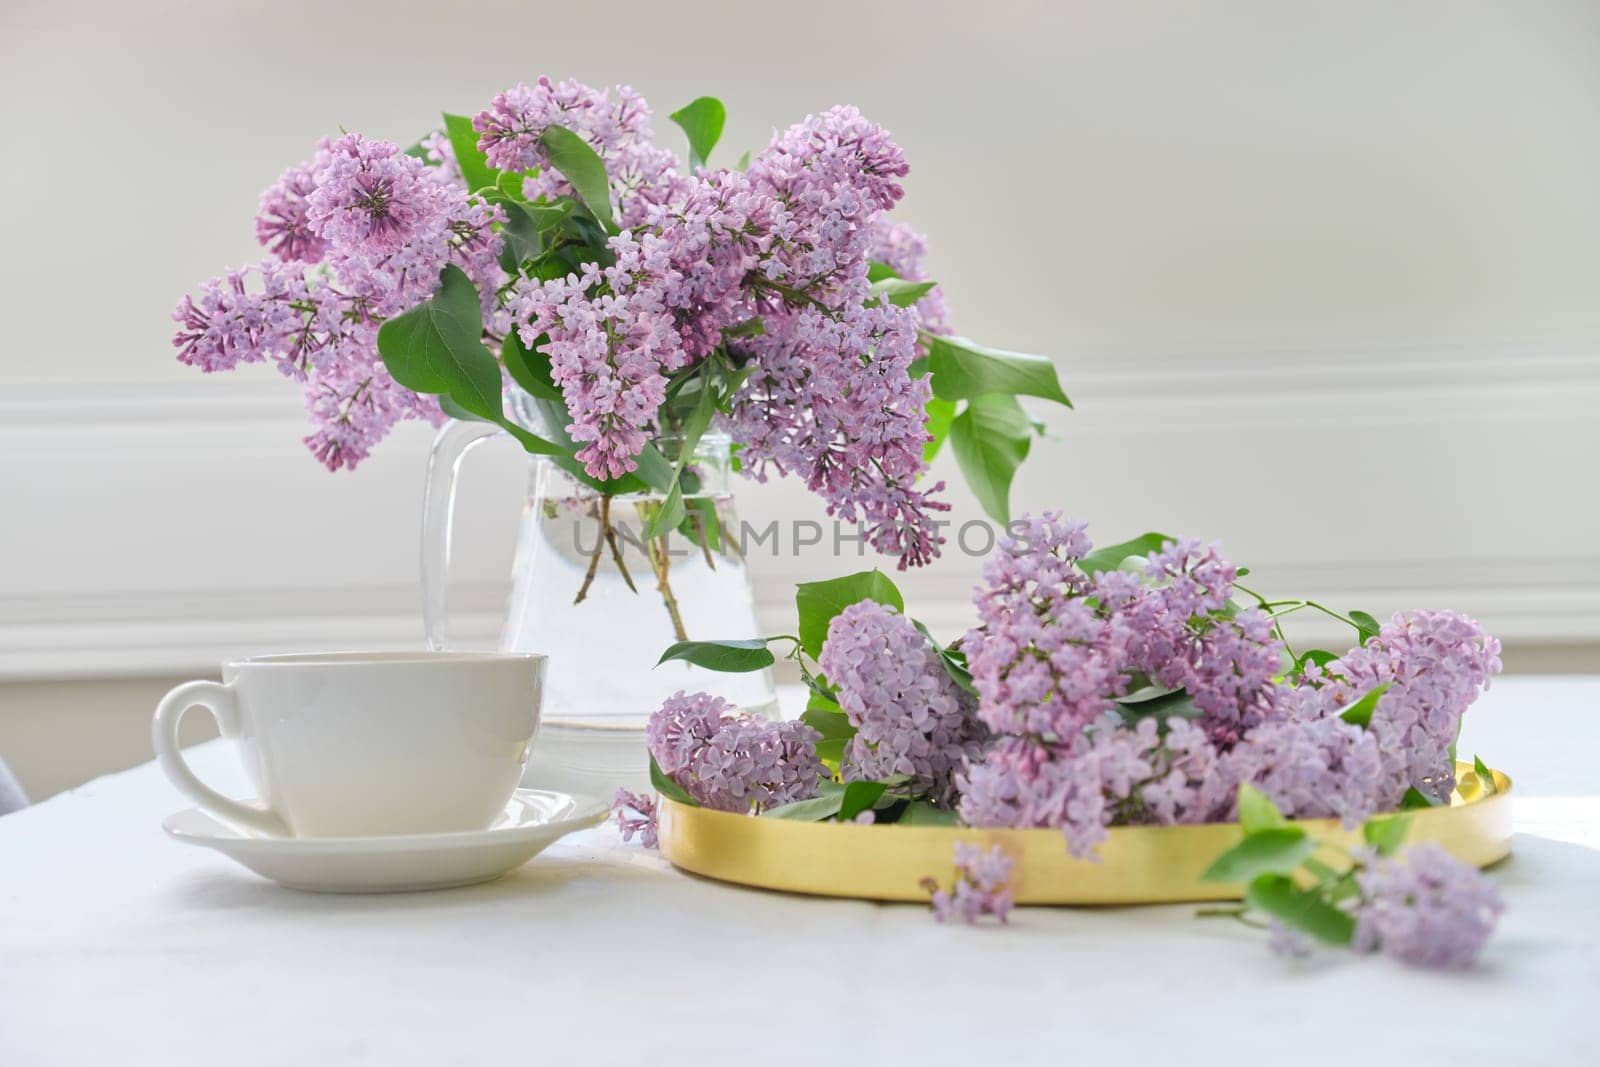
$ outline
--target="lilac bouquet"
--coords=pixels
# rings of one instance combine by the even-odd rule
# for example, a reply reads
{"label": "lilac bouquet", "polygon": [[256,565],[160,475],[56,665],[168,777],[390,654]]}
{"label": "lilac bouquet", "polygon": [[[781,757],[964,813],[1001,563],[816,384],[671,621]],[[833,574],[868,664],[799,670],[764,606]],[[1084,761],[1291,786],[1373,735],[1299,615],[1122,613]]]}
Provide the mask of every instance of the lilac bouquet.
{"label": "lilac bouquet", "polygon": [[[1310,600],[1272,600],[1239,583],[1244,572],[1201,543],[1154,534],[1096,549],[1080,524],[1049,514],[1017,521],[986,567],[974,597],[978,624],[956,643],[942,646],[906,614],[899,591],[878,571],[799,586],[799,634],[782,637],[812,692],[798,723],[743,723],[748,757],[715,759],[725,773],[712,784],[675,773],[694,759],[694,737],[713,736],[685,716],[705,698],[680,698],[655,712],[650,732],[653,778],[674,799],[769,817],[1060,829],[1071,854],[1091,860],[1108,827],[1333,817],[1352,828],[1387,814],[1446,803],[1456,784],[1455,743],[1463,713],[1500,667],[1499,644],[1470,619],[1445,611],[1402,612],[1383,624],[1364,612],[1340,613]],[[1403,867],[1368,856],[1329,874],[1324,890],[1346,900],[1390,900],[1420,877],[1447,887],[1471,882],[1423,849]],[[1281,619],[1305,609],[1324,612],[1350,625],[1358,642],[1343,653],[1290,647]],[[664,654],[722,670],[753,670],[776,661],[764,643],[681,642]],[[1418,940],[1410,925],[1433,923],[1395,906],[1362,919],[1360,942],[1393,946]],[[1251,872],[1285,878],[1309,856],[1309,842],[1297,828],[1274,863]],[[953,893],[992,894],[1003,888],[968,872],[943,899],[946,914],[983,913],[977,904],[952,910]],[[1275,882],[1254,905],[1291,922],[1304,911]],[[755,754],[780,748],[798,753],[791,779]],[[1353,919],[1313,935],[1350,944],[1358,929]],[[1480,927],[1494,911],[1481,893],[1468,910]],[[1494,779],[1480,763],[1475,774],[1490,789]],[[1245,880],[1223,863],[1222,880]],[[763,784],[782,780],[781,795]],[[760,777],[741,781],[740,767]]]}
{"label": "lilac bouquet", "polygon": [[685,511],[694,443],[714,425],[731,435],[747,475],[797,474],[823,499],[830,514],[862,525],[868,542],[906,567],[938,555],[941,486],[918,481],[945,436],[984,507],[1005,522],[1009,485],[1036,429],[1015,398],[1028,395],[1068,404],[1049,360],[991,350],[951,335],[940,289],[923,271],[923,238],[886,214],[900,199],[908,162],[888,134],[851,107],[836,107],[790,127],[735,168],[708,165],[726,116],[721,102],[703,97],[671,115],[689,139],[687,167],[652,142],[651,111],[637,93],[541,79],[500,93],[475,117],[444,115],[444,127],[408,148],[352,133],[322,141],[312,159],[290,168],[263,196],[255,224],[266,258],[207,282],[175,311],[179,360],[210,372],[265,361],[302,385],[313,429],[305,444],[331,470],[354,468],[399,420],[475,419],[493,422],[600,494],[659,493],[646,533],[706,536]]}

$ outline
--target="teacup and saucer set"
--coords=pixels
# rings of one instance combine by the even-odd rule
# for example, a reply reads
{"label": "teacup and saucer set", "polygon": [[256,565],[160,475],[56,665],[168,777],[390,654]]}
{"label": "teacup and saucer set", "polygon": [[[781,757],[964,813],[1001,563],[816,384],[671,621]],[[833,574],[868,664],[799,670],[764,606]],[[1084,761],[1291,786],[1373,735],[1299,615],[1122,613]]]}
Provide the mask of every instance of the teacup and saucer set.
{"label": "teacup and saucer set", "polygon": [[[194,680],[164,696],[153,717],[153,740],[158,762],[173,784],[199,806],[167,817],[164,830],[179,842],[211,848],[287,888],[326,892],[389,892],[447,888],[487,881],[518,867],[566,834],[595,825],[608,815],[606,801],[520,785],[539,725],[546,659],[538,654],[451,652],[381,653],[340,652],[255,657],[224,663],[221,683]],[[227,797],[201,782],[186,763],[178,742],[179,720],[193,707],[205,707],[217,720],[223,737],[235,741],[257,799],[248,802]]]}

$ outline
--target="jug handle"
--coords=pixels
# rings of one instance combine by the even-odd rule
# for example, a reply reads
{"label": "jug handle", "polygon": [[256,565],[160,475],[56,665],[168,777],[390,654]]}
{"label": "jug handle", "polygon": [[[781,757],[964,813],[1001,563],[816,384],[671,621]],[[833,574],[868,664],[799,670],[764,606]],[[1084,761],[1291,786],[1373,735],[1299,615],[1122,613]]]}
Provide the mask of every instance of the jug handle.
{"label": "jug handle", "polygon": [[486,422],[449,420],[438,432],[429,453],[425,478],[421,540],[421,580],[423,595],[423,617],[427,647],[437,652],[448,648],[448,580],[456,489],[460,466],[469,450],[502,430]]}

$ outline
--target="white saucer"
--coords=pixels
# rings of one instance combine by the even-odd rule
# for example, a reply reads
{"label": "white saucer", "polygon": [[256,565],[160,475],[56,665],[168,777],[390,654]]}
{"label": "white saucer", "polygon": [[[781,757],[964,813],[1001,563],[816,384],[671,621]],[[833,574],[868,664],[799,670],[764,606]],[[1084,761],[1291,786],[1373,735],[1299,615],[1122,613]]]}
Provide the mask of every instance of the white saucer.
{"label": "white saucer", "polygon": [[517,789],[502,818],[486,831],[334,838],[269,838],[245,833],[196,808],[178,812],[163,820],[164,831],[180,842],[211,848],[285,887],[318,892],[354,893],[418,891],[469,885],[493,879],[521,865],[561,837],[604,821],[609,809],[604,801],[537,789]]}

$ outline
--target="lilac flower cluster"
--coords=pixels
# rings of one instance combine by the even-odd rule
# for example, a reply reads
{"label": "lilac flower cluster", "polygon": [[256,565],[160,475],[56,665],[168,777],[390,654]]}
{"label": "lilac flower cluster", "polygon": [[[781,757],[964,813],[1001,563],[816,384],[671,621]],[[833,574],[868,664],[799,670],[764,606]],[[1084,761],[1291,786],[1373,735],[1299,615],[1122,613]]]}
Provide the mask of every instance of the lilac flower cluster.
{"label": "lilac flower cluster", "polygon": [[1369,730],[1377,742],[1385,778],[1402,793],[1412,786],[1435,801],[1445,801],[1455,786],[1454,768],[1449,752],[1458,734],[1462,714],[1501,668],[1499,641],[1485,633],[1475,620],[1447,611],[1416,611],[1396,614],[1369,643],[1349,651],[1320,670],[1309,664],[1302,686],[1308,706],[1327,714],[1350,704],[1382,684],[1388,686],[1374,708]]}
{"label": "lilac flower cluster", "polygon": [[800,721],[773,722],[742,713],[730,714],[732,707],[724,699],[704,693],[688,695],[680,691],[651,715],[646,728],[647,748],[658,766],[701,806],[730,812],[755,813],[814,796],[825,770],[814,749],[821,735]]}
{"label": "lilac flower cluster", "polygon": [[1366,855],[1364,869],[1355,876],[1361,892],[1353,944],[1360,951],[1380,950],[1403,963],[1433,968],[1462,968],[1476,960],[1505,907],[1492,881],[1479,870],[1452,857],[1439,845],[1429,842],[1406,847],[1392,859]]}
{"label": "lilac flower cluster", "polygon": [[771,203],[753,194],[746,175],[722,171],[694,182],[681,202],[669,207],[649,207],[650,229],[624,232],[608,242],[616,261],[609,268],[587,263],[582,274],[543,282],[522,278],[513,287],[512,306],[524,342],[531,345],[541,338],[574,421],[567,429],[575,441],[586,443],[576,456],[596,476],[614,477],[632,470],[666,396],[667,375],[705,357],[722,339],[722,332],[755,314],[741,287],[757,261],[759,246],[773,224]]}
{"label": "lilac flower cluster", "polygon": [[610,479],[630,472],[659,423],[670,377],[718,353],[742,384],[723,419],[743,448],[743,468],[754,477],[795,474],[826,500],[830,515],[866,525],[869,544],[911,566],[939,553],[940,485],[920,486],[929,382],[910,373],[925,333],[949,331],[941,295],[933,290],[908,309],[878,298],[868,279],[873,262],[922,279],[922,238],[883,216],[901,198],[906,159],[885,131],[849,107],[833,108],[776,135],[745,169],[678,174],[670,153],[653,145],[650,108],[627,86],[612,92],[545,78],[499,93],[472,121],[487,165],[521,177],[521,193],[531,202],[576,194],[546,153],[545,132],[558,125],[588,142],[604,163],[621,228],[600,255],[557,278],[545,270],[509,278],[499,265],[505,210],[469,194],[448,138],[432,134],[413,153],[353,134],[322,143],[314,159],[291,169],[263,195],[255,229],[269,259],[205,284],[177,309],[179,359],[209,371],[268,361],[304,384],[315,430],[307,444],[331,468],[355,466],[398,418],[443,419],[436,400],[412,396],[390,379],[374,349],[379,324],[430,297],[446,263],[459,265],[479,288],[490,341],[516,328],[527,346],[542,345],[569,412],[577,458],[591,476]]}
{"label": "lilac flower cluster", "polygon": [[909,776],[912,792],[947,807],[954,801],[956,776],[971,760],[980,756],[988,731],[976,717],[976,702],[951,679],[929,639],[910,620],[892,608],[869,600],[847,607],[832,620],[818,663],[837,693],[840,706],[858,732],[846,746],[840,773],[845,780],[878,781],[900,773]]}
{"label": "lilac flower cluster", "polygon": [[1056,512],[1039,518],[1023,517],[984,568],[985,584],[974,594],[980,624],[962,641],[985,720],[995,732],[1029,735],[1048,743],[1066,743],[1103,718],[1139,677],[1169,689],[1186,688],[1211,729],[1233,734],[1260,721],[1270,706],[1281,646],[1272,636],[1270,622],[1255,608],[1227,614],[1236,569],[1196,541],[1171,543],[1150,557],[1142,575],[1117,569],[1090,575],[1078,565],[1092,547],[1082,523],[1067,522]]}
{"label": "lilac flower cluster", "polygon": [[1170,719],[1163,735],[1153,718],[1144,718],[1134,728],[1122,728],[1109,720],[1066,743],[1042,743],[1019,736],[998,738],[981,763],[974,764],[966,777],[959,812],[967,825],[1061,829],[1073,856],[1090,859],[1109,825],[1197,823],[1227,817],[1235,790],[1224,775],[1214,747],[1201,728],[1181,718]]}
{"label": "lilac flower cluster", "polygon": [[924,470],[924,407],[931,393],[926,378],[911,377],[910,366],[918,354],[919,314],[873,299],[867,276],[878,220],[904,193],[898,181],[909,169],[895,142],[852,107],[836,107],[778,134],[748,169],[754,189],[773,200],[782,212],[771,245],[752,282],[765,332],[746,341],[746,350],[757,368],[735,403],[731,421],[745,449],[746,467],[759,479],[768,470],[799,474],[828,504],[829,515],[866,525],[868,540],[878,551],[897,556],[901,567],[924,564],[939,551],[936,513],[949,508],[935,498],[943,483],[919,491],[914,484]]}
{"label": "lilac flower cluster", "polygon": [[657,802],[652,796],[635,794],[625,789],[619,789],[615,795],[612,806],[624,843],[631,842],[637,834],[643,847],[653,849],[658,847],[658,817]]}
{"label": "lilac flower cluster", "polygon": [[[1368,644],[1294,678],[1281,678],[1286,656],[1267,615],[1232,603],[1236,568],[1196,542],[1170,542],[1149,557],[1141,572],[1115,570],[1089,574],[1079,565],[1092,548],[1082,525],[1051,515],[1022,521],[987,566],[975,598],[981,623],[963,641],[983,719],[1000,738],[965,778],[959,811],[970,826],[1060,826],[1074,855],[1089,855],[1109,825],[1195,823],[1232,818],[1238,784],[1253,783],[1289,816],[1339,818],[1349,825],[1398,806],[1409,788],[1443,800],[1455,783],[1449,753],[1464,709],[1499,667],[1498,646],[1474,621],[1442,611],[1399,614]],[[1144,683],[1188,694],[1193,718],[1135,717],[1119,700]],[[1389,685],[1366,727],[1341,719],[1344,707],[1382,683]]]}
{"label": "lilac flower cluster", "polygon": [[257,238],[271,255],[259,263],[202,283],[199,298],[184,297],[172,317],[180,325],[174,340],[179,360],[209,372],[230,370],[242,363],[268,362],[303,385],[314,431],[305,441],[328,469],[354,468],[398,420],[418,418],[437,424],[443,419],[436,398],[415,394],[393,382],[376,351],[376,334],[382,320],[427,298],[437,286],[441,269],[451,262],[462,268],[486,294],[487,312],[503,276],[498,265],[500,210],[470,196],[449,172],[402,153],[396,145],[349,134],[335,141],[324,140],[313,160],[291,168],[263,195],[256,223]]}
{"label": "lilac flower cluster", "polygon": [[522,83],[495,96],[489,107],[473,117],[473,129],[480,134],[479,146],[491,167],[515,173],[539,170],[524,180],[523,192],[526,197],[571,195],[573,190],[559,172],[551,168],[540,138],[549,126],[562,126],[584,138],[604,161],[623,227],[630,227],[643,222],[650,207],[676,200],[687,182],[675,172],[673,154],[652,144],[651,111],[643,98],[627,86],[616,87],[616,97],[573,80],[556,83],[543,76],[531,87]]}
{"label": "lilac flower cluster", "polygon": [[956,879],[950,891],[944,891],[932,877],[922,879],[921,885],[930,892],[933,914],[939,922],[957,920],[975,924],[985,916],[993,916],[1003,923],[1007,920],[1013,904],[1013,895],[1009,885],[1013,862],[998,845],[985,850],[970,842],[957,842],[954,848]]}
{"label": "lilac flower cluster", "polygon": [[[934,516],[949,506],[933,498],[943,485],[918,490],[929,384],[909,372],[918,351],[919,311],[877,300],[867,279],[870,257],[879,249],[911,267],[919,250],[910,231],[882,229],[881,213],[898,201],[907,164],[887,134],[851,108],[835,108],[777,135],[745,172],[717,171],[672,178],[670,190],[624,206],[624,230],[607,242],[616,262],[552,280],[520,279],[510,303],[526,344],[542,339],[573,420],[568,428],[589,474],[611,478],[632,470],[640,448],[656,427],[670,374],[699,362],[722,343],[750,372],[727,417],[751,475],[796,474],[827,501],[830,515],[867,525],[869,542],[905,565],[925,563],[941,544]],[[490,161],[516,167],[541,160],[540,136],[549,123],[610,114],[597,100],[581,102],[542,82],[540,91],[519,87],[475,120]],[[633,129],[607,118],[589,132],[600,151],[631,152],[647,112],[635,101]]]}

